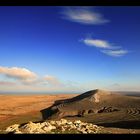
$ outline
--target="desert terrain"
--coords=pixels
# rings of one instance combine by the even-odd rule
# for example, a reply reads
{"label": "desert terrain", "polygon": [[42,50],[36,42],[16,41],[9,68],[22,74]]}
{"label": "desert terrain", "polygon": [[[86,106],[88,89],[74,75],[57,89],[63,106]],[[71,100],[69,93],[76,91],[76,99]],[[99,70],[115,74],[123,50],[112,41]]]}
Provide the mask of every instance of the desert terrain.
{"label": "desert terrain", "polygon": [[54,95],[50,95],[46,94],[48,95],[0,95],[0,129],[3,129],[8,126],[15,123],[23,123],[27,122],[31,120],[36,121],[41,120],[42,118],[40,111],[42,109],[46,108],[50,106],[54,103],[55,100],[58,100],[70,98],[76,95],[72,94],[64,94]]}
{"label": "desert terrain", "polygon": [[[126,96],[118,94],[109,94],[103,91],[99,90],[96,90],[82,94],[65,94],[53,95],[49,94],[45,95],[0,95],[0,130],[4,130],[7,127],[14,124],[22,124],[26,123],[30,121],[37,122],[48,119],[43,116],[43,113],[47,113],[43,111],[59,108],[58,112],[52,114],[49,119],[57,119],[64,118],[70,120],[80,120],[84,122],[96,124],[104,127],[105,132],[109,133],[118,134],[129,133],[131,134],[140,133],[140,97],[132,96]],[[91,112],[92,105],[94,108],[93,113],[77,114],[77,110],[83,109],[87,110]],[[94,104],[89,104],[92,100]],[[65,114],[66,111],[69,114]]]}

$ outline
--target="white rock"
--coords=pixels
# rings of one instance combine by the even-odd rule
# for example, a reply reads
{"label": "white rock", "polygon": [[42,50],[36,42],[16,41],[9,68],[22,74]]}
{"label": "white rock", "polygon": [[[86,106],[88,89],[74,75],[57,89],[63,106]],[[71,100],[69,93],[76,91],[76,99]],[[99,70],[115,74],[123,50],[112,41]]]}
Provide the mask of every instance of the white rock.
{"label": "white rock", "polygon": [[67,120],[65,119],[61,119],[60,121],[62,125],[67,123]]}
{"label": "white rock", "polygon": [[59,127],[61,124],[61,122],[60,121],[56,121],[56,123]]}
{"label": "white rock", "polygon": [[22,134],[22,132],[18,130],[17,130],[13,133],[16,134]]}
{"label": "white rock", "polygon": [[77,127],[73,124],[69,126],[73,129],[76,129]]}
{"label": "white rock", "polygon": [[40,123],[34,123],[30,121],[30,122],[19,128],[19,124],[17,124],[10,126],[6,129],[6,131],[10,131],[11,133],[11,131],[16,134],[27,133],[31,134],[36,133],[34,134],[43,133],[56,133],[51,131],[51,130],[56,129],[61,130],[63,132],[67,130],[77,130],[75,131],[80,132],[84,134],[91,133],[97,133],[99,130],[101,128],[96,125],[91,124],[93,123],[87,123],[79,121],[81,120],[76,120],[73,122],[74,121],[69,121],[65,119],[61,119],[60,121],[53,121],[45,122],[47,121]]}
{"label": "white rock", "polygon": [[63,133],[65,130],[65,129],[62,125],[61,130]]}
{"label": "white rock", "polygon": [[57,123],[54,121],[50,121],[50,124],[55,125]]}
{"label": "white rock", "polygon": [[49,125],[50,129],[56,129],[56,126],[50,125],[50,127]]}
{"label": "white rock", "polygon": [[49,132],[54,129],[56,129],[56,127],[51,125],[47,126],[46,126],[42,128],[44,131]]}
{"label": "white rock", "polygon": [[47,127],[44,127],[43,130],[47,132],[51,131],[51,129]]}
{"label": "white rock", "polygon": [[80,120],[76,120],[75,122],[74,120],[74,124],[80,124],[82,122]]}
{"label": "white rock", "polygon": [[95,129],[98,128],[100,128],[96,125],[91,126],[95,128]]}
{"label": "white rock", "polygon": [[70,122],[65,123],[69,125],[73,124],[73,123],[69,121]]}
{"label": "white rock", "polygon": [[87,133],[93,133],[93,131],[89,129],[88,128]]}
{"label": "white rock", "polygon": [[83,134],[87,134],[87,132],[86,131],[82,131]]}
{"label": "white rock", "polygon": [[8,127],[7,127],[5,131],[10,132],[14,132],[12,131],[18,130],[19,126],[19,124],[15,124],[13,125],[12,125]]}

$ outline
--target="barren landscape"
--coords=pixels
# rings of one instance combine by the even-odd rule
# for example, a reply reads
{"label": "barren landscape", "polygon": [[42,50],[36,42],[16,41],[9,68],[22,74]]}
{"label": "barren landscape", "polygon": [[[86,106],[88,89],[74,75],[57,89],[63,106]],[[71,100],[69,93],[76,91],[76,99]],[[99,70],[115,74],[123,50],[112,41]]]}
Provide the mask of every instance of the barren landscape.
{"label": "barren landscape", "polygon": [[140,7],[138,6],[91,6],[68,6],[6,6],[0,7],[0,84],[0,134],[26,134],[46,134],[50,133],[57,134],[65,134],[69,133],[80,134],[140,134],[140,67],[139,63],[140,57]]}
{"label": "barren landscape", "polygon": [[75,96],[74,94],[66,94],[54,95],[50,95],[46,94],[48,95],[0,95],[0,129],[2,129],[6,127],[10,124],[10,125],[16,123],[20,122],[22,123],[27,122],[31,120],[37,121],[35,120],[40,120],[42,116],[41,115],[40,110],[47,107],[51,106],[54,102],[56,100],[69,98]]}
{"label": "barren landscape", "polygon": [[[48,112],[42,112],[42,110],[50,109],[60,107],[60,112],[53,113],[49,120],[59,120],[62,118],[73,121],[77,120],[81,120],[83,122],[91,123],[103,127],[102,133],[115,133],[119,134],[128,133],[132,134],[135,133],[140,133],[140,110],[139,106],[140,102],[140,97],[131,96],[127,96],[116,94],[106,94],[106,91],[98,90],[94,90],[80,95],[76,94],[70,94],[48,95],[0,95],[0,119],[1,123],[0,124],[0,130],[5,130],[8,126],[16,124],[24,124],[30,122],[41,122],[49,119],[44,118],[43,114]],[[78,114],[74,114],[75,110],[86,107],[89,110],[91,110],[92,105],[88,105],[87,101],[96,100],[92,98],[95,97],[97,101],[97,94],[100,103],[101,100],[101,104],[97,103],[93,103],[94,107],[94,112],[90,113]],[[108,105],[113,107],[107,107],[102,109],[103,106],[108,106]]]}

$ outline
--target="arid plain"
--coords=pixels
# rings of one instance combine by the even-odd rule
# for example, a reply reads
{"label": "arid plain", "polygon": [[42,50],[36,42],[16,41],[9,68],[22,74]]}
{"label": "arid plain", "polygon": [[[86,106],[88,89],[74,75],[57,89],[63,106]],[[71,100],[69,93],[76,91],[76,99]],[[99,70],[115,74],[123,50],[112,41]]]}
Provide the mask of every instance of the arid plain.
{"label": "arid plain", "polygon": [[41,117],[40,110],[48,107],[52,105],[54,102],[56,100],[69,98],[75,96],[74,94],[66,94],[54,95],[50,95],[46,94],[48,95],[0,95],[0,129],[2,129],[12,124],[17,123],[24,123],[28,121],[32,120],[36,121],[41,119]]}
{"label": "arid plain", "polygon": [[[42,115],[41,110],[47,108],[51,106],[55,103],[56,100],[63,100],[71,98],[72,98],[79,95],[77,94],[50,94],[44,95],[46,94],[41,95],[37,95],[33,94],[35,95],[0,95],[0,101],[1,99],[0,106],[0,130],[4,130],[7,127],[14,124],[23,124],[29,122],[29,121],[36,122],[42,121]],[[134,134],[135,133],[140,133],[140,113],[139,109],[138,111],[133,110],[129,109],[131,110],[122,110],[118,112],[103,113],[99,113],[91,115],[92,114],[87,115],[84,117],[76,117],[78,116],[72,117],[64,117],[70,120],[75,120],[80,119],[81,121],[90,122],[104,127],[105,132],[111,133],[115,133],[119,134],[128,133]],[[140,97],[131,97],[137,100],[138,98],[138,101]],[[116,122],[113,121],[116,120]]]}

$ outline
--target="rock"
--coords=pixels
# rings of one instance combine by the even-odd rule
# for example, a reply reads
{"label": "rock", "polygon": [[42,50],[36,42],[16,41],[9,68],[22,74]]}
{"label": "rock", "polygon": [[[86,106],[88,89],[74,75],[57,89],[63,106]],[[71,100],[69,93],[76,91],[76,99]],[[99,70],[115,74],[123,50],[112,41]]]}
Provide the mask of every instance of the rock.
{"label": "rock", "polygon": [[[32,133],[36,134],[41,133],[59,133],[67,131],[71,133],[72,132],[74,131],[75,133],[79,133],[79,132],[83,134],[92,133],[98,133],[99,129],[101,128],[96,125],[91,124],[93,123],[88,123],[82,122],[79,120],[73,121],[69,121],[65,119],[62,119],[58,121],[53,121],[45,122],[47,121],[40,123],[36,123],[30,122],[20,127],[20,125],[18,124],[13,125],[7,128],[6,131],[15,133],[16,134],[27,133],[32,134]],[[52,130],[56,130],[57,131],[52,131]]]}
{"label": "rock", "polygon": [[66,130],[62,125],[61,130],[63,132]]}
{"label": "rock", "polygon": [[88,128],[87,133],[93,133],[93,131],[89,129]]}
{"label": "rock", "polygon": [[56,127],[51,125],[47,125],[49,126],[44,126],[42,129],[47,132],[49,132],[54,129],[56,129]]}
{"label": "rock", "polygon": [[75,122],[74,120],[74,124],[80,124],[82,122],[80,120],[76,120]]}
{"label": "rock", "polygon": [[56,121],[56,123],[59,127],[61,124],[61,122],[60,121]]}
{"label": "rock", "polygon": [[83,134],[87,134],[87,132],[86,131],[82,131]]}
{"label": "rock", "polygon": [[43,127],[42,129],[46,132],[50,132],[52,130],[48,127]]}
{"label": "rock", "polygon": [[50,121],[50,124],[55,125],[56,123],[56,121]]}
{"label": "rock", "polygon": [[73,129],[76,129],[77,128],[76,125],[73,124],[69,126]]}
{"label": "rock", "polygon": [[22,134],[22,132],[18,130],[17,130],[13,133],[16,134]]}
{"label": "rock", "polygon": [[16,124],[12,125],[8,127],[7,127],[5,131],[10,132],[11,132],[15,131],[19,129],[19,124]]}
{"label": "rock", "polygon": [[67,120],[66,119],[62,119],[60,120],[62,125],[67,123]]}
{"label": "rock", "polygon": [[70,122],[65,123],[69,125],[73,124],[73,123],[69,121]]}
{"label": "rock", "polygon": [[41,128],[51,126],[53,125],[48,122],[44,122],[41,126],[43,127]]}
{"label": "rock", "polygon": [[80,129],[78,129],[80,133],[81,131],[83,134],[87,134],[86,129],[84,128]]}

